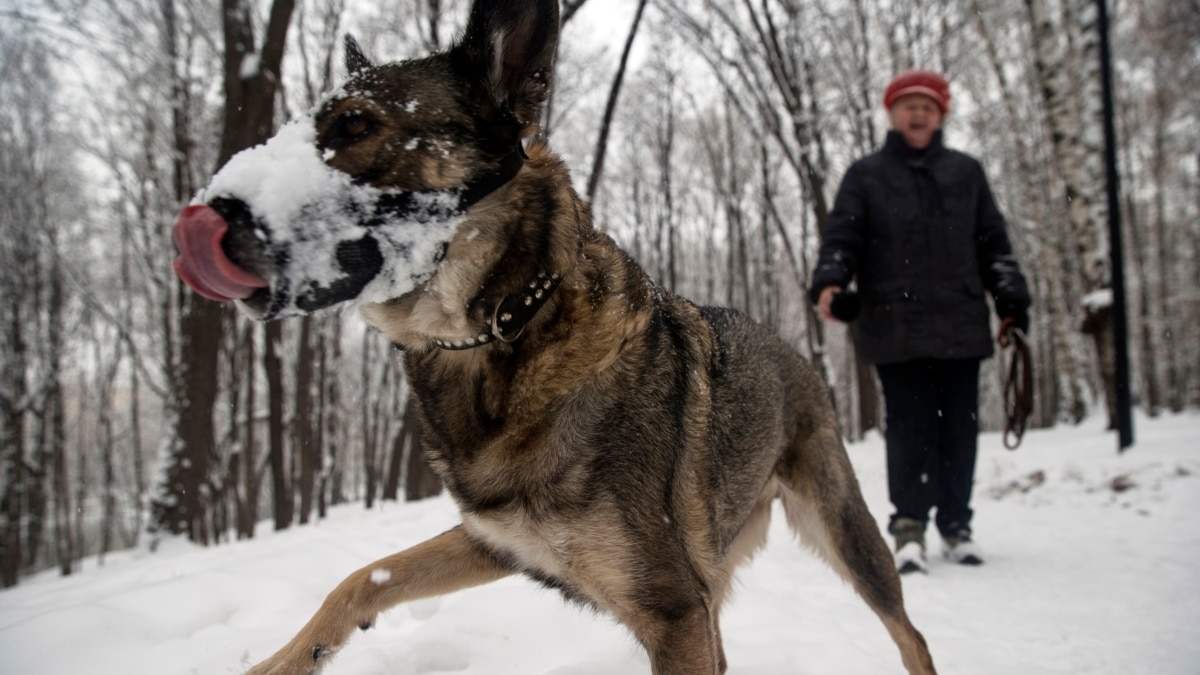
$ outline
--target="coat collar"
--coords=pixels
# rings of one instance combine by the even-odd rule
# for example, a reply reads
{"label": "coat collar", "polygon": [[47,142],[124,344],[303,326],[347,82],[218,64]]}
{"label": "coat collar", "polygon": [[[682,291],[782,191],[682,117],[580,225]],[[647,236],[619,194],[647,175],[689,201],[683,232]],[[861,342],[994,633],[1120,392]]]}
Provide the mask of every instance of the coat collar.
{"label": "coat collar", "polygon": [[922,150],[914,149],[907,144],[902,134],[895,130],[889,130],[884,145],[884,150],[907,160],[920,160],[938,155],[944,149],[943,140],[943,131],[939,128],[934,134],[928,147]]}

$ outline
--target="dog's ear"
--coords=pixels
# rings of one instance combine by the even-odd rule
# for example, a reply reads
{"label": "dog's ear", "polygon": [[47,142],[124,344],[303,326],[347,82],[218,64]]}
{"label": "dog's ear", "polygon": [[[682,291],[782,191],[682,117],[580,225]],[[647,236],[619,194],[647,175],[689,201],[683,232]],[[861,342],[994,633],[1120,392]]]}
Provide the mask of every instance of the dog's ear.
{"label": "dog's ear", "polygon": [[538,109],[548,98],[551,86],[559,24],[558,0],[475,0],[466,30],[455,51],[465,59],[464,67],[472,78],[482,82],[489,103],[518,124],[520,137],[531,133],[538,120]]}
{"label": "dog's ear", "polygon": [[373,65],[364,53],[361,47],[357,41],[351,34],[347,33],[344,37],[345,57],[345,66],[349,75],[353,76],[364,70],[373,67]]}

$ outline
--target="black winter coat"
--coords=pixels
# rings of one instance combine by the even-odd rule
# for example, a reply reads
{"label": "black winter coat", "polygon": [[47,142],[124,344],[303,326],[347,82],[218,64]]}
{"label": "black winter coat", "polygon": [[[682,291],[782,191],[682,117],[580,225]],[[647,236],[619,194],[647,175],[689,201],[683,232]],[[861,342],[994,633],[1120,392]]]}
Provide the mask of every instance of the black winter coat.
{"label": "black winter coat", "polygon": [[892,363],[924,358],[983,358],[991,355],[993,347],[984,289],[991,293],[1001,318],[1025,313],[1030,303],[1027,284],[1012,253],[1003,218],[997,208],[980,163],[976,159],[943,146],[940,130],[925,151],[912,150],[897,131],[890,131],[884,148],[852,164],[842,181],[822,242],[810,294],[815,303],[822,288],[832,285],[844,288],[856,277],[862,306],[856,341],[859,357],[870,363]]}

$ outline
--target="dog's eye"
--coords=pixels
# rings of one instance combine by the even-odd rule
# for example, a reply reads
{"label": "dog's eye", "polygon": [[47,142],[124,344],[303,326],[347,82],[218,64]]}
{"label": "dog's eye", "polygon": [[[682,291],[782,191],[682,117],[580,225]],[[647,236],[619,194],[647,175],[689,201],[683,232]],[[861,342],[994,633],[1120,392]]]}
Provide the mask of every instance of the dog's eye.
{"label": "dog's eye", "polygon": [[342,130],[347,136],[357,137],[361,136],[368,132],[370,127],[370,121],[363,114],[353,114],[343,118],[341,121]]}
{"label": "dog's eye", "polygon": [[368,115],[360,111],[355,111],[342,114],[326,133],[323,140],[325,147],[335,149],[348,146],[361,140],[372,132],[375,126],[374,120]]}

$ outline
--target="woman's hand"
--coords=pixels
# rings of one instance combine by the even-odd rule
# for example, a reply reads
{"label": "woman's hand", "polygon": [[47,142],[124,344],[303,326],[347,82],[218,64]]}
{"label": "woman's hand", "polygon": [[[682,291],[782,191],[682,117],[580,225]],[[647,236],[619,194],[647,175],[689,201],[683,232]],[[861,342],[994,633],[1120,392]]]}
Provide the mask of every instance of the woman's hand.
{"label": "woman's hand", "polygon": [[838,321],[832,312],[832,307],[834,296],[843,291],[842,288],[835,286],[827,286],[821,290],[818,300],[817,306],[820,317],[825,321],[829,322]]}

